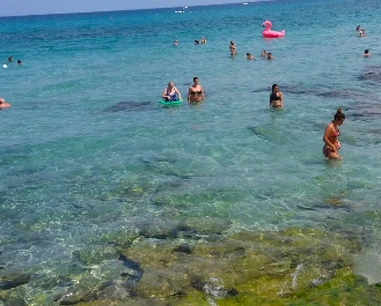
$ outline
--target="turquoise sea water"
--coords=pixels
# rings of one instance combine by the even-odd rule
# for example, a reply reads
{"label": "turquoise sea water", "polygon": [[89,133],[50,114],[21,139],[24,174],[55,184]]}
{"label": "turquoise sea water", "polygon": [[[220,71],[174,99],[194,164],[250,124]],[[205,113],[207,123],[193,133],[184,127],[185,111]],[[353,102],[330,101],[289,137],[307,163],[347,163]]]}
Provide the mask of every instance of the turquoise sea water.
{"label": "turquoise sea water", "polygon": [[[379,88],[381,81],[381,5],[378,0],[353,1],[331,0],[280,1],[218,6],[190,7],[185,14],[175,14],[173,9],[0,18],[1,57],[5,63],[8,56],[23,60],[22,66],[12,63],[0,71],[0,95],[12,104],[11,108],[1,112],[0,155],[0,263],[8,271],[33,271],[43,279],[67,274],[74,254],[90,245],[110,242],[99,237],[117,235],[123,232],[166,232],[191,219],[203,224],[223,225],[227,232],[243,229],[260,230],[306,227],[328,229],[338,226],[343,230],[362,229],[368,240],[363,260],[359,257],[358,271],[373,281],[381,280],[369,267],[380,265],[381,227],[378,219],[380,199],[381,99]],[[184,97],[194,76],[198,76],[206,94],[206,102],[196,106],[183,105],[175,108],[164,108],[156,103],[168,81],[173,81]],[[323,132],[339,106],[348,117],[341,128],[342,162],[327,162],[321,153]],[[285,110],[276,111],[268,109],[268,98],[272,83],[278,83],[285,98]],[[266,40],[261,37],[261,23],[267,19],[272,21],[274,30],[287,30],[285,39]],[[229,57],[229,40],[236,41],[238,54],[235,58]],[[260,55],[263,48],[274,54],[274,61],[263,60]],[[355,28],[360,23],[368,35],[358,38]],[[193,40],[204,36],[208,42],[204,45],[194,45]],[[257,60],[246,61],[245,52],[251,52]],[[369,48],[371,58],[362,58],[363,50]],[[176,39],[180,40],[177,48],[171,44]]]}

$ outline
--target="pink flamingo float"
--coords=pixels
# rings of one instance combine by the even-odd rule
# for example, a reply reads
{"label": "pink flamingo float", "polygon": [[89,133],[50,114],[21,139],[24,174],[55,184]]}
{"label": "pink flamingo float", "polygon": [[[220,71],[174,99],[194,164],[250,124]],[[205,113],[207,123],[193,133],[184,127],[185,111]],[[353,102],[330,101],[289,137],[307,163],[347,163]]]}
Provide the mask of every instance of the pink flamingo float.
{"label": "pink flamingo float", "polygon": [[285,30],[280,31],[273,31],[271,30],[272,24],[270,21],[267,20],[261,25],[266,28],[264,30],[262,33],[263,37],[268,38],[281,38],[285,36]]}

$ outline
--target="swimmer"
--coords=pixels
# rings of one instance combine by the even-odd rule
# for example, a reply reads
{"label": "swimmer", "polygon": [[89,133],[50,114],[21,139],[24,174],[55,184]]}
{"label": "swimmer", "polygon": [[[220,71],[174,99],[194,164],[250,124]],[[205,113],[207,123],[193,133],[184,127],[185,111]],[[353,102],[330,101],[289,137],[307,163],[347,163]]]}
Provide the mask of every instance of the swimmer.
{"label": "swimmer", "polygon": [[278,84],[273,84],[272,87],[272,91],[270,95],[269,102],[270,100],[270,107],[275,108],[283,108],[283,96],[282,92],[280,92]]}
{"label": "swimmer", "polygon": [[17,60],[17,63],[20,67],[22,65],[22,61],[21,60]]}
{"label": "swimmer", "polygon": [[360,29],[358,36],[361,37],[365,36],[365,30],[364,29]]}
{"label": "swimmer", "polygon": [[199,45],[200,43],[200,41],[198,40],[194,40],[195,45]]}
{"label": "swimmer", "polygon": [[249,53],[246,53],[246,59],[249,60],[253,60],[254,58],[254,56]]}
{"label": "swimmer", "polygon": [[11,56],[8,57],[8,62],[12,62],[13,61],[13,57]]}
{"label": "swimmer", "polygon": [[230,41],[230,43],[229,47],[231,55],[233,56],[237,54],[236,46],[234,41],[232,41],[234,40]]}
{"label": "swimmer", "polygon": [[360,31],[361,30],[361,26],[359,24],[356,28],[356,31]]}
{"label": "swimmer", "polygon": [[365,57],[369,57],[370,55],[369,51],[370,50],[366,49],[365,48],[363,56]]}
{"label": "swimmer", "polygon": [[194,77],[193,80],[193,85],[190,86],[188,91],[188,95],[187,97],[188,103],[193,102],[200,102],[201,100],[205,100],[205,96],[203,88],[200,84],[199,86],[199,81],[198,77]]}
{"label": "swimmer", "polygon": [[176,46],[178,45],[178,40],[175,40],[173,44]]}
{"label": "swimmer", "polygon": [[169,82],[167,87],[164,90],[162,94],[162,98],[166,101],[175,101],[182,100],[181,94],[177,88],[175,87],[173,82]]}
{"label": "swimmer", "polygon": [[206,44],[207,40],[206,41],[205,37],[202,37],[201,42],[202,44]]}
{"label": "swimmer", "polygon": [[267,60],[271,60],[275,58],[271,55],[273,54],[269,52],[268,54],[267,52]]}
{"label": "swimmer", "polygon": [[326,158],[333,159],[342,159],[338,152],[341,146],[338,138],[340,135],[340,131],[337,127],[342,125],[345,119],[345,116],[341,109],[339,108],[334,116],[334,120],[329,123],[326,128],[323,136],[323,140],[325,144],[323,148],[323,154]]}
{"label": "swimmer", "polygon": [[267,55],[266,50],[262,50],[262,57],[266,57]]}
{"label": "swimmer", "polygon": [[0,109],[4,109],[10,107],[11,105],[10,103],[6,102],[4,98],[0,97]]}

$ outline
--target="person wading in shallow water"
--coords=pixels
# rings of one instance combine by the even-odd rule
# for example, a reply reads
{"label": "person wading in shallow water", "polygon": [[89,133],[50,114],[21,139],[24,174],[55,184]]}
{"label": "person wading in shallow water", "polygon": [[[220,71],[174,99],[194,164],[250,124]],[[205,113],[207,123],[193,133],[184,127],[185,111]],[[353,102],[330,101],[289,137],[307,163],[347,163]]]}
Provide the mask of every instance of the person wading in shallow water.
{"label": "person wading in shallow water", "polygon": [[338,152],[341,146],[338,138],[340,135],[340,130],[337,128],[342,125],[345,119],[345,116],[341,109],[339,108],[334,116],[334,120],[329,123],[326,128],[323,136],[323,140],[325,144],[323,148],[323,154],[326,158],[333,159],[342,159]]}
{"label": "person wading in shallow water", "polygon": [[199,86],[199,81],[198,77],[194,77],[193,80],[193,85],[190,86],[188,92],[188,103],[193,102],[199,102],[203,100],[205,100],[205,96],[203,88],[200,84]]}
{"label": "person wading in shallow water", "polygon": [[270,100],[270,107],[275,108],[283,108],[283,96],[282,92],[280,92],[278,84],[273,84],[272,87],[272,91],[270,95],[269,102]]}

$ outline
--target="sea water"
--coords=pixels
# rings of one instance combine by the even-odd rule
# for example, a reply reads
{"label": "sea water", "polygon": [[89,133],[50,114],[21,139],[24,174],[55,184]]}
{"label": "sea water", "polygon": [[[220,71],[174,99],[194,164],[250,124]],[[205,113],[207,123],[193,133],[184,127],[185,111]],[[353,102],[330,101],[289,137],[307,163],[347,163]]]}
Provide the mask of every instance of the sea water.
{"label": "sea water", "polygon": [[[0,264],[6,264],[8,271],[26,271],[59,277],[67,272],[74,253],[106,234],[145,231],[153,226],[158,230],[169,229],[190,218],[226,225],[224,230],[278,230],[288,228],[308,228],[329,229],[337,225],[343,229],[362,228],[370,241],[363,259],[359,257],[358,271],[373,281],[381,281],[368,267],[380,265],[381,229],[378,216],[380,200],[381,96],[379,89],[381,78],[380,4],[378,0],[356,1],[352,0],[286,1],[228,5],[190,7],[182,14],[175,14],[174,9],[164,9],[0,18],[1,57],[9,68],[0,70],[0,93],[13,107],[1,112],[0,155]],[[198,76],[206,95],[205,103],[168,108],[160,106],[157,102],[168,82],[173,81],[185,99],[193,76]],[[347,117],[341,128],[342,161],[331,162],[324,159],[322,152],[324,130],[340,106]],[[272,83],[277,83],[284,96],[284,110],[269,109],[269,96]],[[285,39],[265,40],[261,35],[263,21],[269,19],[274,30],[286,30]],[[236,42],[238,55],[231,58],[228,47],[230,39]],[[171,206],[160,205],[160,198],[180,199]],[[359,38],[354,28],[360,23],[368,35]],[[273,54],[274,60],[268,61],[260,57],[263,49]],[[194,39],[207,38],[207,44],[195,45]],[[246,61],[246,51],[254,55],[255,61]],[[370,58],[362,57],[364,49],[370,49]],[[7,56],[13,56],[15,62],[7,63]],[[172,45],[177,38],[179,46]]]}

